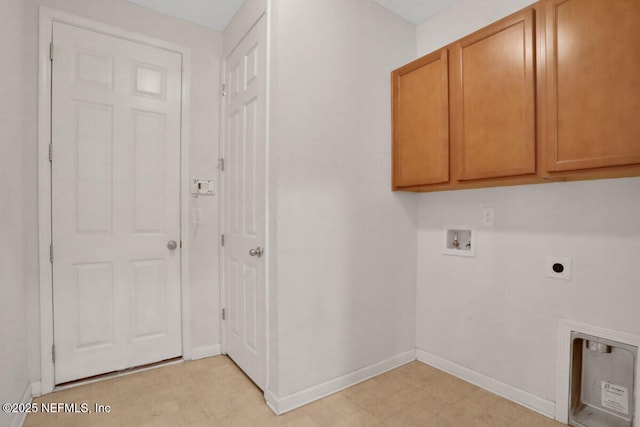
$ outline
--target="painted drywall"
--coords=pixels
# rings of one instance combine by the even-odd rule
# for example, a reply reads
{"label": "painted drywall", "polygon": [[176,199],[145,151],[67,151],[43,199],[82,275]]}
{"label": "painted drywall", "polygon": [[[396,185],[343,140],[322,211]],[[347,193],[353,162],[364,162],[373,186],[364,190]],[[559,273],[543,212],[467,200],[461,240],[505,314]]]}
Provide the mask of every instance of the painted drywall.
{"label": "painted drywall", "polygon": [[[38,6],[40,5],[185,46],[191,49],[191,85],[189,89],[190,115],[190,176],[217,180],[219,101],[219,79],[222,38],[220,33],[204,27],[159,14],[124,0],[105,1],[95,0],[24,0],[25,14],[22,24],[26,38],[25,50],[27,57],[24,72],[27,79],[25,119],[27,123],[25,137],[25,179],[21,186],[27,200],[24,218],[28,231],[27,240],[27,284],[29,288],[29,354],[31,381],[38,381],[40,374],[39,310],[39,294],[37,252],[38,239],[37,230],[37,137],[35,124],[37,119],[37,62]],[[201,208],[203,223],[190,225],[190,266],[191,334],[192,346],[199,354],[220,344],[219,323],[218,226],[218,197],[202,196],[197,199],[191,199],[191,210],[188,214],[188,220],[193,220],[194,208]],[[15,187],[19,184],[14,178],[12,182]]]}
{"label": "painted drywall", "polygon": [[417,26],[417,52],[419,57],[438,49],[479,29],[535,2],[530,0],[460,0]]}
{"label": "painted drywall", "polygon": [[[25,282],[25,258],[27,254],[24,215],[26,195],[22,182],[25,177],[22,165],[25,153],[24,135],[23,100],[25,82],[23,70],[24,52],[22,48],[23,35],[21,25],[23,15],[22,0],[4,0],[0,6],[0,50],[4,58],[0,62],[0,146],[0,234],[3,238],[3,243],[0,248],[0,343],[0,402],[20,402],[29,384],[27,361],[27,307],[26,303],[27,289]],[[9,426],[17,415],[2,411],[0,415],[0,426]]]}
{"label": "painted drywall", "polygon": [[129,0],[156,11],[202,25],[218,31],[223,31],[230,20],[234,15],[242,4],[244,0],[226,0],[222,1],[200,0],[182,0],[178,2],[171,0]]}
{"label": "painted drywall", "polygon": [[[640,335],[639,287],[640,265],[637,261],[640,248],[640,197],[640,178],[533,185],[424,194],[419,196],[417,306],[417,348],[475,371],[549,401],[555,401],[556,364],[558,320],[562,318],[634,334]],[[525,6],[527,2],[506,0],[464,0],[418,27],[418,56],[423,55]],[[461,224],[476,226],[476,258],[446,256],[440,253],[445,226]],[[545,278],[544,269],[547,256],[571,257],[573,278],[569,281]],[[482,207],[495,208],[495,226],[481,227]]]}
{"label": "painted drywall", "polygon": [[277,380],[272,390],[279,399],[415,348],[416,196],[390,192],[390,71],[415,57],[415,26],[368,0],[285,0],[271,3],[271,76],[269,189],[271,264],[269,268],[272,304],[278,312],[270,319],[277,322],[277,337],[270,354],[277,357]]}

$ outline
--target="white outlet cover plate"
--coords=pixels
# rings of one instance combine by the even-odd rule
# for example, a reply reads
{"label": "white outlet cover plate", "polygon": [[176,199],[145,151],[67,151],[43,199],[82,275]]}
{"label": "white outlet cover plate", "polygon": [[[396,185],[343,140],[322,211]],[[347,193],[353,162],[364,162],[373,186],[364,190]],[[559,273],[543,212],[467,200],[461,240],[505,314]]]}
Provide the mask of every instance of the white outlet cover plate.
{"label": "white outlet cover plate", "polygon": [[[545,276],[551,278],[564,280],[571,281],[571,258],[565,257],[559,257],[551,256],[546,258],[545,267]],[[565,267],[562,273],[556,273],[553,269],[553,265],[557,263],[561,264]]]}
{"label": "white outlet cover plate", "polygon": [[494,209],[491,207],[486,207],[482,208],[482,225],[487,226],[493,226],[494,224]]}

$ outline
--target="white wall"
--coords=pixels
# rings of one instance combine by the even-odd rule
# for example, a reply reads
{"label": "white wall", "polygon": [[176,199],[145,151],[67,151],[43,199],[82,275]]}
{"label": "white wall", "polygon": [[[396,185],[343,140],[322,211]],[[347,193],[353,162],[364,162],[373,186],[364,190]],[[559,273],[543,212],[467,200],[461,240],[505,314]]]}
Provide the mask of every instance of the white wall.
{"label": "white wall", "polygon": [[[154,37],[191,48],[192,60],[190,102],[190,173],[192,177],[217,179],[219,104],[219,79],[222,38],[220,33],[204,27],[159,14],[124,0],[103,1],[99,0],[29,0],[23,2],[26,14],[21,23],[26,37],[25,50],[27,57],[24,73],[27,79],[25,119],[26,123],[25,145],[26,157],[24,172],[25,180],[22,186],[27,200],[24,217],[29,231],[27,238],[27,271],[30,343],[29,354],[31,381],[38,381],[40,376],[39,319],[39,300],[37,252],[37,166],[36,162],[37,142],[36,126],[37,114],[37,44],[38,4],[103,23]],[[196,206],[203,208],[205,223],[191,226],[190,271],[190,283],[192,347],[197,351],[206,351],[220,344],[219,322],[218,229],[218,197],[202,197],[190,200],[192,209]],[[15,178],[11,181],[14,189],[20,184]],[[193,218],[193,212],[188,212],[189,219]]]}
{"label": "white wall", "polygon": [[492,23],[533,3],[531,0],[459,0],[454,4],[417,26],[417,49],[418,57],[425,55]]}
{"label": "white wall", "polygon": [[277,351],[277,383],[272,392],[281,398],[415,348],[416,199],[413,195],[390,192],[390,71],[415,58],[415,27],[368,0],[286,0],[272,2],[271,21],[272,53],[270,159],[270,198],[272,217],[270,251],[278,250],[271,269],[271,291],[277,305]]}
{"label": "white wall", "polygon": [[[0,64],[0,146],[0,235],[3,243],[0,248],[0,402],[19,402],[28,386],[27,357],[27,309],[26,302],[27,288],[25,282],[25,259],[26,253],[24,216],[26,195],[22,182],[26,175],[22,169],[25,151],[23,108],[23,96],[25,88],[22,42],[22,0],[3,0],[0,4],[0,50],[2,57]],[[9,426],[13,419],[13,414],[0,413],[0,426]]]}
{"label": "white wall", "polygon": [[[419,196],[417,322],[417,347],[428,352],[550,401],[555,401],[556,364],[558,320],[562,318],[640,335],[640,290],[638,286],[640,242],[640,178],[533,185],[424,194]],[[418,57],[442,46],[526,5],[527,1],[495,0],[488,1],[464,0],[418,26]],[[444,226],[458,224],[477,226],[477,258],[452,257],[440,254]],[[543,267],[547,256],[572,257],[572,280],[568,282],[544,277]],[[495,227],[480,227],[481,207],[493,207],[495,211]]]}

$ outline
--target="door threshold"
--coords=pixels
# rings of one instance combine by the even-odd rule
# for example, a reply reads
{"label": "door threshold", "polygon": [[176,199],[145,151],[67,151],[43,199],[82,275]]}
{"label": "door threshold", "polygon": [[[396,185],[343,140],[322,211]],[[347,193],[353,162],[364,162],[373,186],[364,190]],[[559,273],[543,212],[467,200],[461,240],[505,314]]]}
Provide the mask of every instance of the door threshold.
{"label": "door threshold", "polygon": [[54,387],[53,392],[65,390],[97,382],[129,375],[139,373],[158,368],[177,364],[185,362],[182,356],[153,363],[129,368],[121,370],[93,376],[59,384]]}

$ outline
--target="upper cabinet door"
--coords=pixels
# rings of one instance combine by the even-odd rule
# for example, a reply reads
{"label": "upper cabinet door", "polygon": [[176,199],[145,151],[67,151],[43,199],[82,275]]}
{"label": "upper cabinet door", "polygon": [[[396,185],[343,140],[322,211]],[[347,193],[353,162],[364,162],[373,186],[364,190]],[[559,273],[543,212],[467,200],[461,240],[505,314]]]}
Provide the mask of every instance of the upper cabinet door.
{"label": "upper cabinet door", "polygon": [[547,3],[547,18],[548,114],[547,121],[548,127],[547,170],[552,171],[565,171],[640,163],[640,32],[640,1],[636,0],[552,0]]}
{"label": "upper cabinet door", "polygon": [[452,145],[456,171],[455,176],[461,180],[507,177],[534,174],[536,170],[536,112],[534,9],[528,9],[485,28],[458,42],[453,46],[451,62]]}
{"label": "upper cabinet door", "polygon": [[448,72],[448,51],[444,49],[419,59],[397,70],[392,73],[393,158],[393,189],[423,185],[445,183],[449,181],[449,135]]}

